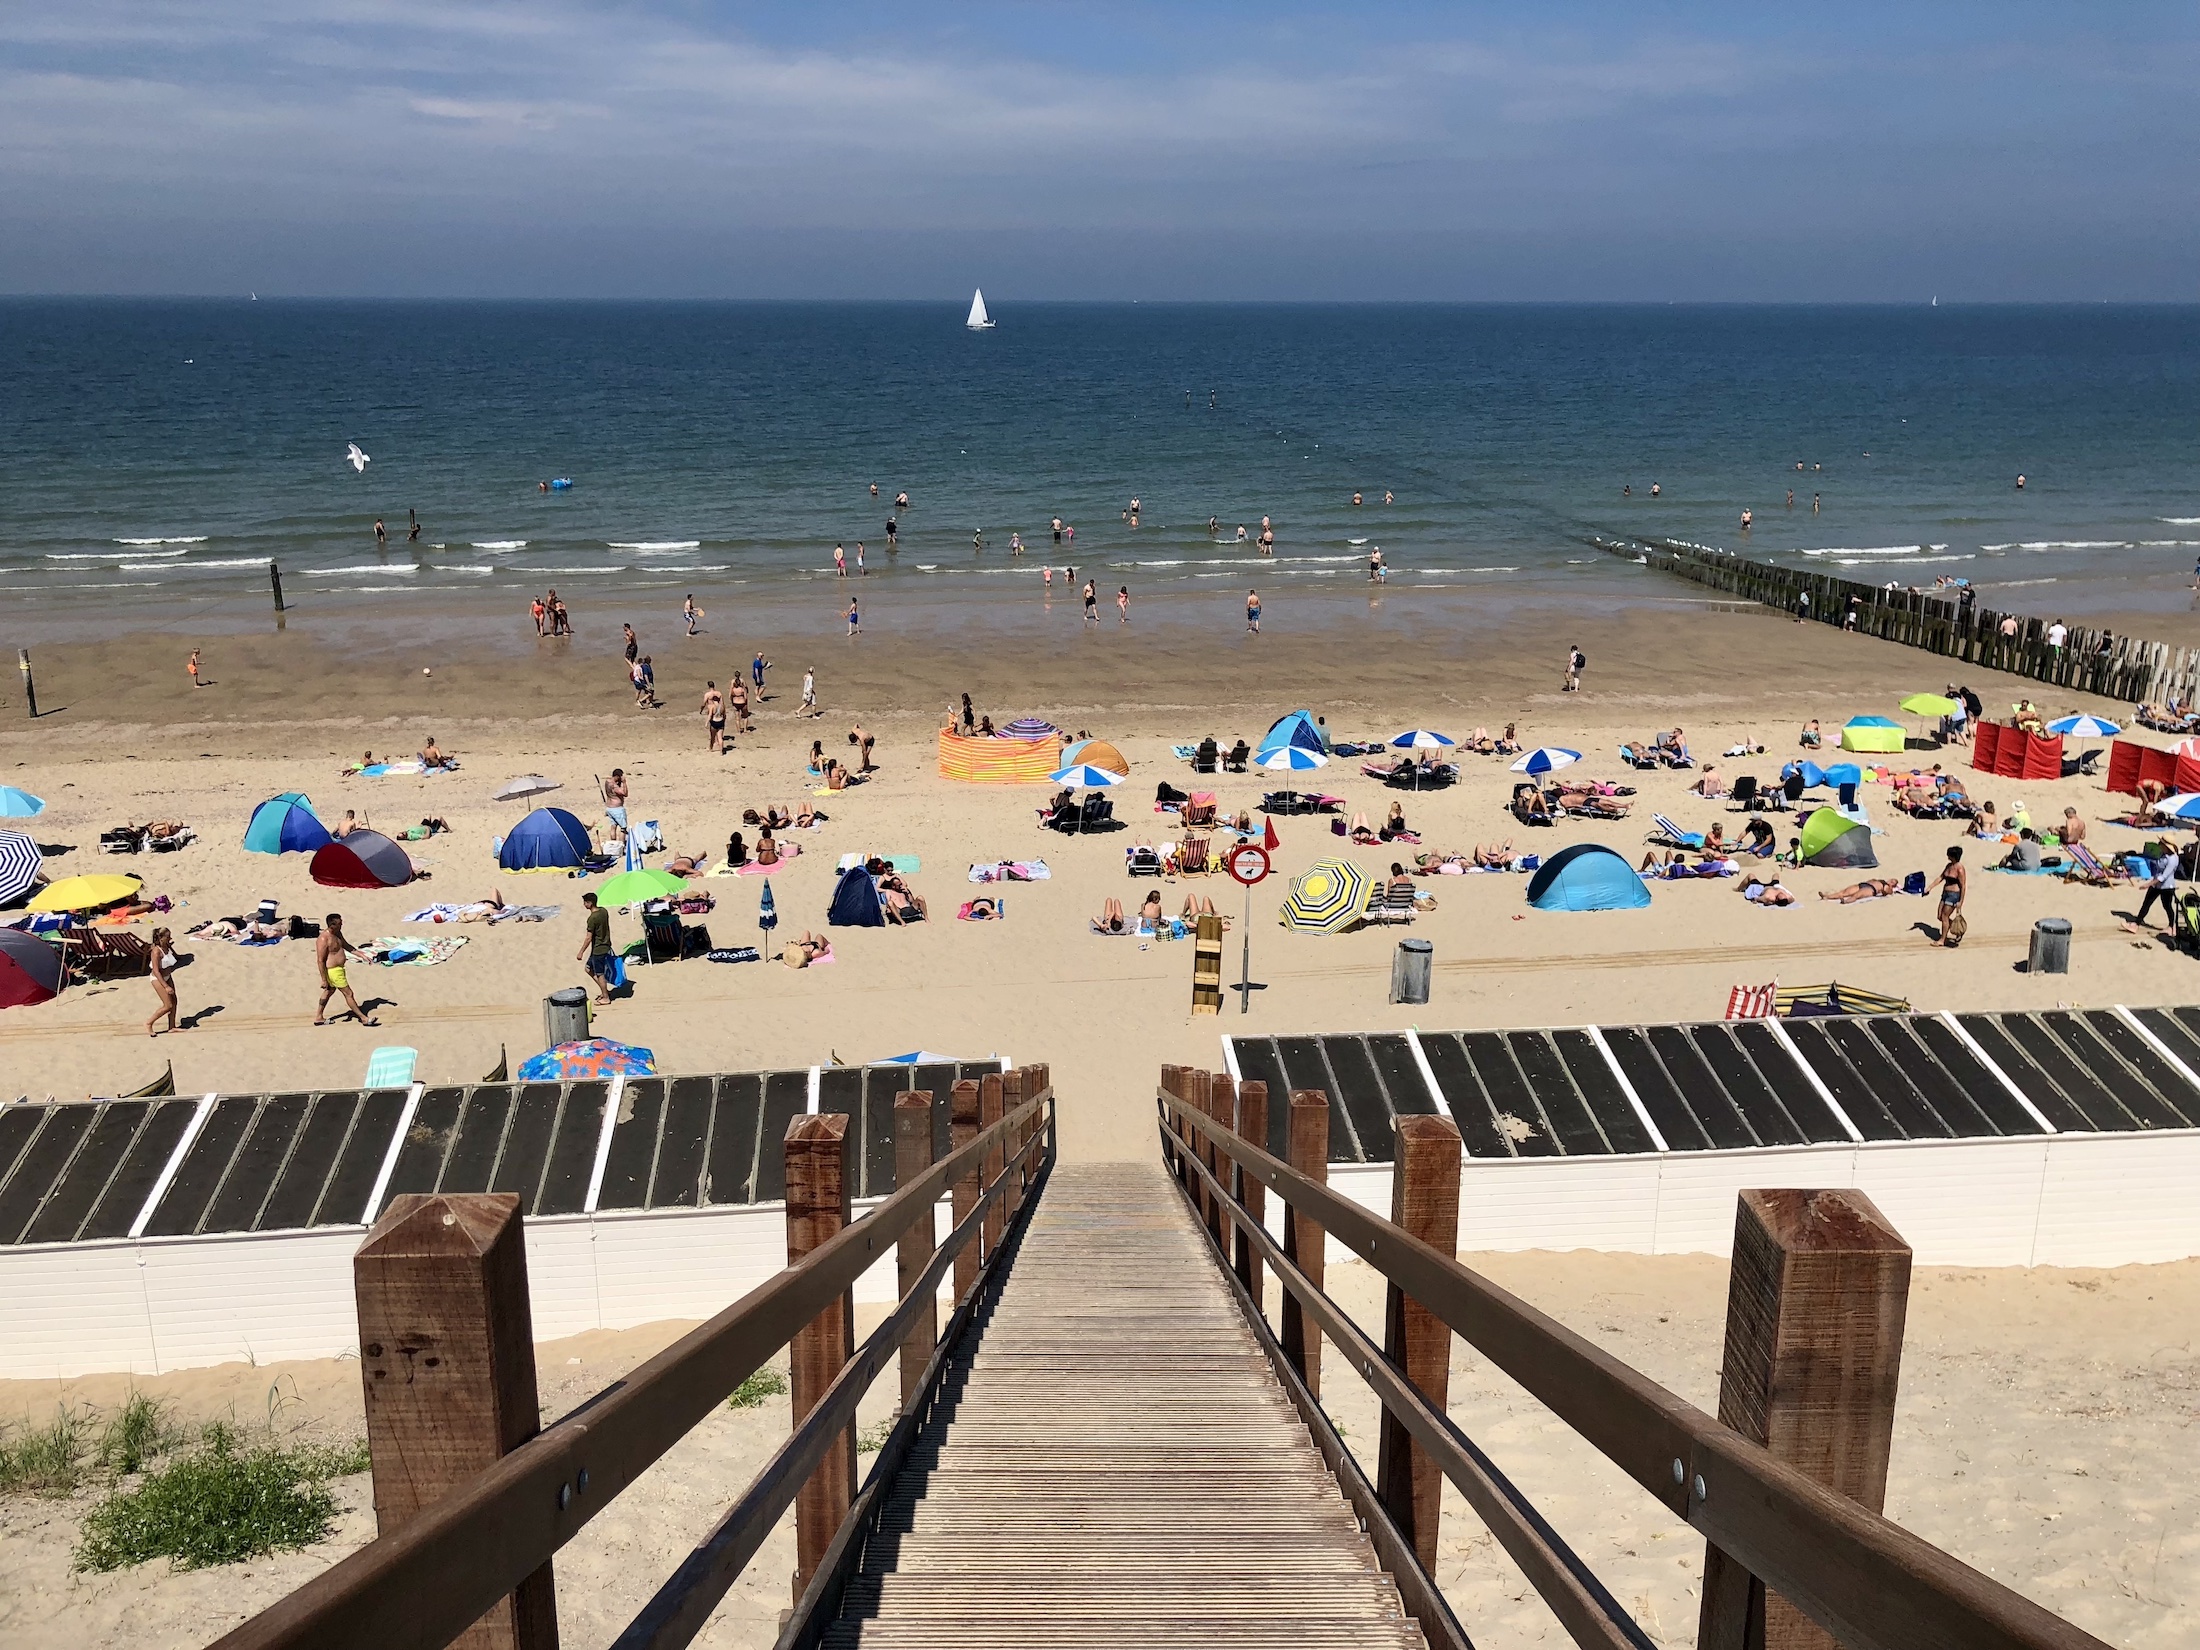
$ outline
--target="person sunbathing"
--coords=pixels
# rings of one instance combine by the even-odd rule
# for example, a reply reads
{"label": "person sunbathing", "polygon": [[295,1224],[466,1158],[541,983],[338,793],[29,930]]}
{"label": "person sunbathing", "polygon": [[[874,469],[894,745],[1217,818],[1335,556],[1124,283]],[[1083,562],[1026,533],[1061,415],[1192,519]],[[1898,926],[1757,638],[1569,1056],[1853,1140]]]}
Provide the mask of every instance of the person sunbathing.
{"label": "person sunbathing", "polygon": [[1139,925],[1157,930],[1164,921],[1162,898],[1158,888],[1149,890],[1138,912]]}
{"label": "person sunbathing", "polygon": [[850,775],[847,769],[835,760],[827,759],[823,775],[827,788],[835,792],[843,791],[850,782]]}
{"label": "person sunbathing", "polygon": [[1390,806],[1384,827],[1377,833],[1382,841],[1400,840],[1418,843],[1419,837],[1411,832],[1407,824],[1402,804],[1394,801]]}
{"label": "person sunbathing", "polygon": [[918,920],[928,920],[928,906],[923,897],[917,894],[900,874],[889,871],[881,880],[881,893],[891,901],[897,896],[906,911],[913,911]]}
{"label": "person sunbathing", "polygon": [[806,932],[790,941],[782,951],[781,958],[790,968],[801,969],[832,958],[830,939]]}
{"label": "person sunbathing", "polygon": [[1106,935],[1119,935],[1128,931],[1124,908],[1121,901],[1111,896],[1105,899],[1100,917],[1091,921],[1090,926],[1094,932]]}
{"label": "person sunbathing", "polygon": [[1413,897],[1412,882],[1402,863],[1393,861],[1390,868],[1390,875],[1386,884],[1386,894],[1392,898],[1404,897],[1410,901]]}
{"label": "person sunbathing", "polygon": [[980,896],[968,902],[960,915],[963,921],[983,921],[994,920],[999,914],[997,903],[992,897]]}
{"label": "person sunbathing", "polygon": [[440,751],[435,737],[431,734],[420,751],[419,758],[424,768],[431,772],[457,768],[456,760]]}
{"label": "person sunbathing", "polygon": [[1899,883],[1893,879],[1867,879],[1834,892],[1820,891],[1818,899],[1846,905],[1872,899],[1891,896],[1899,892]]}
{"label": "person sunbathing", "polygon": [[1246,772],[1252,754],[1250,748],[1241,737],[1235,743],[1225,759],[1225,765],[1229,771]]}
{"label": "person sunbathing", "polygon": [[806,774],[810,777],[822,777],[825,767],[825,760],[821,740],[813,740],[806,766]]}
{"label": "person sunbathing", "polygon": [[2012,719],[2015,726],[2036,736],[2044,736],[2044,720],[2040,712],[2029,699],[2023,699],[2016,705]]}
{"label": "person sunbathing", "polygon": [[684,878],[698,876],[707,868],[703,861],[693,856],[681,855],[676,854],[670,857],[663,868],[670,873]]}
{"label": "person sunbathing", "polygon": [[1970,835],[1980,839],[1999,839],[2005,832],[1998,815],[1995,802],[1987,800],[1974,817],[1970,830]]}
{"label": "person sunbathing", "polygon": [[1508,722],[1503,733],[1496,742],[1493,754],[1508,755],[1519,754],[1524,748],[1517,737],[1517,723]]}
{"label": "person sunbathing", "polygon": [[1761,905],[1790,906],[1795,902],[1795,896],[1779,882],[1778,878],[1762,879],[1752,876],[1742,883],[1740,891],[1745,899]]}
{"label": "person sunbathing", "polygon": [[342,839],[368,827],[368,822],[357,815],[356,811],[347,809],[343,817],[332,830],[331,835],[338,839]]}
{"label": "person sunbathing", "polygon": [[1552,823],[1550,808],[1541,789],[1531,783],[1515,786],[1512,801],[1512,811],[1523,823],[1531,825],[1548,825]]}
{"label": "person sunbathing", "polygon": [[1728,793],[1728,786],[1716,766],[1707,766],[1696,783],[1689,787],[1690,792],[1707,799],[1724,799]]}
{"label": "person sunbathing", "polygon": [[769,866],[778,864],[781,856],[771,826],[767,824],[760,830],[755,849],[754,859],[758,865]]}
{"label": "person sunbathing", "polygon": [[1823,746],[1823,736],[1819,720],[1814,718],[1804,723],[1799,736],[1799,747],[1807,749],[1817,749]]}
{"label": "person sunbathing", "polygon": [[808,802],[803,802],[798,805],[791,822],[796,828],[812,829],[830,817],[815,808]]}
{"label": "person sunbathing", "polygon": [[1471,863],[1478,868],[1507,870],[1511,869],[1514,858],[1511,839],[1506,839],[1500,843],[1477,845],[1472,852]]}
{"label": "person sunbathing", "polygon": [[726,853],[726,864],[731,867],[738,868],[749,863],[749,851],[741,832],[735,831],[729,837]]}
{"label": "person sunbathing", "polygon": [[1351,820],[1348,833],[1351,840],[1358,845],[1371,845],[1378,839],[1364,812],[1355,814]]}
{"label": "person sunbathing", "polygon": [[[1180,919],[1188,923],[1203,915],[1212,916],[1220,915],[1211,897],[1200,894],[1187,894],[1180,912]],[[1228,927],[1228,918],[1223,918],[1224,924]]]}
{"label": "person sunbathing", "polygon": [[1478,754],[1495,754],[1495,746],[1485,726],[1478,726],[1470,736],[1459,742],[1459,748]]}

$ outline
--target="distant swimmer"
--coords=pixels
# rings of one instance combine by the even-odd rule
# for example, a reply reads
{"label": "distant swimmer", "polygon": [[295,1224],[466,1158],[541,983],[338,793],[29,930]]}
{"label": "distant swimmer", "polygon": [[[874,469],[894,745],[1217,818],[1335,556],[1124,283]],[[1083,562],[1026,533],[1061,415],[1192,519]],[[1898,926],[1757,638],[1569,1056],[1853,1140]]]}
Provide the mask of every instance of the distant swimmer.
{"label": "distant swimmer", "polygon": [[1236,542],[1243,543],[1250,539],[1246,525],[1241,522],[1236,529]]}
{"label": "distant swimmer", "polygon": [[973,545],[974,553],[983,553],[983,532],[982,528],[973,532]]}
{"label": "distant swimmer", "polygon": [[1058,546],[1063,542],[1064,522],[1060,516],[1056,515],[1051,520],[1051,527],[1053,543]]}
{"label": "distant swimmer", "polygon": [[410,522],[407,538],[409,542],[416,542],[420,539],[421,530],[416,511],[409,507],[408,514]]}
{"label": "distant swimmer", "polygon": [[1355,490],[1352,496],[1352,505],[1356,508],[1361,507],[1363,501],[1361,491]]}
{"label": "distant swimmer", "polygon": [[1216,390],[1210,389],[1209,409],[1214,410],[1217,404],[1216,399]]}
{"label": "distant swimmer", "polygon": [[2015,485],[2017,490],[2023,490],[2026,485],[2026,476],[2020,472],[2016,479]]}
{"label": "distant swimmer", "polygon": [[1382,582],[1384,575],[1382,553],[1379,547],[1373,547],[1370,551],[1368,561],[1368,575],[1370,582]]}
{"label": "distant swimmer", "polygon": [[1010,544],[1011,555],[1022,555],[1024,551],[1024,546],[1020,536],[1020,532],[1012,532]]}
{"label": "distant swimmer", "polygon": [[910,506],[910,497],[905,490],[897,494],[895,501],[895,510],[905,512]]}
{"label": "distant swimmer", "polygon": [[1208,537],[1213,538],[1219,535],[1219,522],[1217,517],[1210,515],[1207,527]]}
{"label": "distant swimmer", "polygon": [[1746,508],[1741,512],[1740,525],[1742,531],[1747,532],[1752,528],[1752,511]]}
{"label": "distant swimmer", "polygon": [[1801,460],[1797,460],[1795,464],[1795,471],[1802,472],[1805,468],[1805,463]]}
{"label": "distant swimmer", "polygon": [[1632,494],[1631,483],[1627,484],[1623,484],[1623,498],[1631,498]]}
{"label": "distant swimmer", "polygon": [[1384,496],[1383,501],[1386,506],[1394,504],[1394,496],[1392,492],[1386,489]]}
{"label": "distant swimmer", "polygon": [[890,516],[885,523],[885,532],[890,550],[898,545],[898,523],[895,517]]}
{"label": "distant swimmer", "polygon": [[386,528],[382,519],[377,517],[373,525],[373,534],[379,547],[386,544],[388,536]]}
{"label": "distant swimmer", "polygon": [[1083,588],[1082,594],[1084,617],[1084,622],[1088,625],[1097,625],[1097,596],[1095,582],[1088,579]]}
{"label": "distant swimmer", "polygon": [[869,494],[874,498],[879,497],[879,489],[877,483],[873,482],[869,484]]}
{"label": "distant swimmer", "polygon": [[[1042,569],[1043,582],[1046,592],[1050,597],[1053,581],[1053,566],[1049,564]],[[2196,574],[2200,574],[2200,567],[2196,567]]]}
{"label": "distant swimmer", "polygon": [[1812,510],[1814,515],[1820,514],[1821,505],[1820,500],[1820,494],[1814,492],[1813,497]]}
{"label": "distant swimmer", "polygon": [[1795,497],[1793,489],[1791,488],[1787,490],[1786,499],[1786,507],[1791,510],[1794,507]]}
{"label": "distant swimmer", "polygon": [[1661,496],[1662,489],[1660,483],[1654,481],[1651,485],[1650,490],[1650,495],[1654,498]]}
{"label": "distant swimmer", "polygon": [[347,459],[357,473],[363,473],[371,458],[354,442],[348,444]]}

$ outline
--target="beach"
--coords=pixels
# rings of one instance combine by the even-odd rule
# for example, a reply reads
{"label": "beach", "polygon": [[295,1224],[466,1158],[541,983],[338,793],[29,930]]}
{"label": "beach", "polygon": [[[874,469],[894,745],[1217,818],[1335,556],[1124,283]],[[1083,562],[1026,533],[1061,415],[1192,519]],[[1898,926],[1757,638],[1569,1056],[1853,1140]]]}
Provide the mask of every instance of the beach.
{"label": "beach", "polygon": [[[1755,908],[1726,880],[1657,884],[1647,910],[1565,914],[1529,909],[1520,873],[1429,877],[1412,933],[1434,945],[1434,995],[1424,1007],[1386,1002],[1395,932],[1291,933],[1275,920],[1291,874],[1335,854],[1379,872],[1419,851],[1604,842],[1639,860],[1654,810],[1694,830],[1739,817],[1688,792],[1693,773],[1621,770],[1617,745],[1675,728],[1725,772],[1775,776],[1809,717],[1829,727],[1945,684],[1927,655],[1674,589],[1600,614],[1522,597],[1498,607],[1372,592],[1271,604],[1261,636],[1245,634],[1236,596],[1145,602],[1092,628],[1063,596],[979,612],[903,610],[872,592],[861,639],[836,636],[833,612],[780,606],[713,616],[691,642],[659,604],[586,608],[573,641],[537,641],[524,615],[459,611],[410,627],[308,611],[215,637],[157,631],[36,649],[41,717],[0,723],[0,775],[50,803],[32,825],[54,875],[127,868],[176,901],[175,932],[275,899],[283,916],[343,913],[350,936],[464,936],[447,962],[351,971],[379,1026],[315,1025],[313,947],[186,941],[177,984],[192,1030],[148,1040],[146,982],[87,986],[0,1019],[6,1091],[73,1099],[137,1087],[172,1060],[179,1093],[357,1086],[375,1047],[415,1047],[422,1081],[463,1084],[541,1047],[544,994],[581,982],[582,881],[498,871],[490,844],[534,804],[490,800],[508,778],[539,772],[563,787],[536,799],[598,820],[597,776],[625,768],[634,820],[656,820],[670,849],[716,861],[743,808],[810,803],[828,816],[772,880],[781,922],[769,942],[756,926],[759,878],[699,878],[715,945],[779,944],[807,929],[832,936],[831,966],[689,962],[634,969],[634,992],[597,1011],[597,1033],[651,1048],[667,1073],[863,1062],[919,1048],[1051,1065],[1066,1160],[1134,1158],[1153,1151],[1153,1087],[1163,1062],[1219,1066],[1219,1033],[1650,1022],[1719,1017],[1735,984],[1845,982],[1941,1010],[2189,1001],[2191,959],[2121,927],[2133,897],[1982,869],[2000,851],[1971,843],[1970,937],[1956,952],[1932,947],[1930,899],[1818,902],[1854,872],[1787,868],[1793,908]],[[1889,1512],[2091,1629],[2133,1647],[2182,1643],[2198,1565],[2176,1461],[2188,1426],[2196,1265],[2092,1273],[1920,1269]],[[1628,821],[1529,829],[1507,815],[1507,763],[1465,755],[1459,784],[1426,794],[1388,790],[1344,757],[1318,773],[1204,778],[1230,816],[1282,785],[1330,790],[1373,819],[1399,800],[1422,845],[1353,848],[1321,818],[1279,818],[1278,876],[1247,896],[1225,877],[1163,882],[1164,908],[1205,894],[1227,915],[1226,980],[1251,933],[1251,1010],[1191,1015],[1192,945],[1093,934],[1087,919],[1156,885],[1125,876],[1125,847],[1172,836],[1154,787],[1194,783],[1172,745],[1246,737],[1303,704],[1339,739],[1483,728],[1584,752],[1577,774],[1636,786]],[[23,1645],[197,1644],[369,1536],[364,1479],[346,1480],[335,1540],[236,1572],[70,1577],[74,1504],[0,1501],[0,1623]],[[1615,1476],[1460,1350],[1452,1406],[1578,1541],[1661,1643],[1692,1643],[1700,1543],[1635,1503]],[[783,1434],[785,1403],[715,1418],[558,1560],[567,1633],[606,1639]],[[1481,1256],[1475,1263],[1707,1407],[1714,1401],[1725,1266],[1714,1258],[1567,1254]],[[936,731],[962,692],[998,724],[1028,714],[1114,741],[1132,770],[1113,795],[1122,830],[1077,838],[1038,828],[1046,787],[954,785],[936,772]],[[254,805],[289,790],[388,830],[438,818],[451,829],[407,845],[430,880],[369,893],[314,886],[303,855],[248,855],[239,840]],[[356,1364],[216,1367],[142,1383],[190,1416],[276,1411],[311,1436],[357,1430]],[[1553,1643],[1555,1630],[1465,1517],[1448,1525],[1441,1575],[1479,1643]],[[825,928],[842,854],[911,855],[932,920],[906,928]],[[2098,780],[1984,781],[1954,748],[1908,752],[2049,823],[2075,805],[2104,847],[2138,843]],[[554,1415],[674,1335],[664,1325],[542,1346],[544,1409]],[[696,703],[761,651],[774,662],[754,733],[713,757]],[[787,1571],[784,1531],[741,1585],[707,1643],[768,1643]],[[1909,820],[1865,785],[1884,873],[1936,869],[1961,826]],[[560,908],[541,924],[408,925],[407,912],[489,895]],[[802,770],[812,739],[843,761],[853,726],[877,736],[873,778],[822,797]],[[155,818],[190,822],[201,840],[171,856],[101,857],[101,829]],[[54,1401],[114,1403],[120,1381],[0,1389],[0,1417],[37,1417]],[[439,776],[347,777],[363,753],[409,755],[432,735],[462,766]],[[2019,968],[2037,916],[2073,920],[2072,972],[2035,978]],[[616,639],[630,618],[655,659],[665,710],[634,709]],[[1050,877],[980,890],[968,867],[1037,856]],[[1370,1400],[1342,1381],[1332,1401],[1356,1448],[1373,1442]],[[1981,673],[1968,682],[1997,710],[2039,688]],[[1002,922],[956,922],[955,907],[984,890],[1006,899]],[[1589,656],[1581,693],[1560,691],[1567,644]],[[1374,1284],[1339,1268],[1340,1293],[1374,1313]],[[797,716],[803,670],[815,668],[821,715]],[[198,644],[212,687],[189,688],[181,664]],[[635,917],[613,915],[617,944],[640,937]]]}

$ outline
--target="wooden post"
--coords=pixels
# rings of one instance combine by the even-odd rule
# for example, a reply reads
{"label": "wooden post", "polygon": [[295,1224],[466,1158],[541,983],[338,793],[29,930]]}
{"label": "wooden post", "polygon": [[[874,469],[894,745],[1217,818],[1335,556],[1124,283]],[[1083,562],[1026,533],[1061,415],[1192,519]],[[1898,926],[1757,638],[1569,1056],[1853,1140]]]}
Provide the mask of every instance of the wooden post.
{"label": "wooden post", "polygon": [[[1234,1163],[1225,1151],[1217,1147],[1211,1151],[1209,1165],[1225,1195],[1217,1197],[1210,1226],[1219,1250],[1225,1261],[1229,1262],[1236,1223],[1227,1194],[1234,1189]],[[1236,1085],[1226,1072],[1209,1073],[1208,1092],[1208,1115],[1225,1134],[1235,1131],[1236,1123]]]}
{"label": "wooden post", "polygon": [[[1462,1157],[1461,1138],[1452,1121],[1431,1115],[1413,1115],[1398,1119],[1391,1222],[1448,1257],[1456,1254]],[[1377,1493],[1402,1535],[1412,1543],[1424,1567],[1433,1571],[1436,1562],[1443,1474],[1439,1464],[1415,1443],[1403,1425],[1386,1410],[1381,1420]],[[1385,1355],[1439,1414],[1446,1411],[1451,1330],[1393,1283],[1387,1289]]]}
{"label": "wooden post", "polygon": [[[914,1089],[897,1097],[893,1108],[897,1189],[911,1185],[923,1176],[935,1160],[931,1092]],[[925,1369],[938,1341],[936,1296],[926,1301],[899,1352],[901,1405],[905,1411],[916,1399]],[[931,1260],[936,1250],[935,1217],[929,1210],[900,1236],[897,1247],[898,1294],[906,1298]]]}
{"label": "wooden post", "polygon": [[[973,1080],[958,1080],[951,1089],[950,1137],[951,1150],[959,1151],[976,1137],[979,1132],[980,1086]],[[975,1166],[951,1185],[952,1224],[959,1228],[978,1204],[980,1170]],[[980,1263],[979,1243],[971,1242],[960,1251],[953,1262],[954,1302],[959,1307],[974,1286]]]}
{"label": "wooden post", "polygon": [[279,565],[271,560],[269,566],[274,611],[279,614],[285,612],[285,604]]}
{"label": "wooden post", "polygon": [[[1010,1115],[1021,1107],[1029,1087],[1026,1068],[1015,1068],[1004,1073],[1002,1079],[1002,1107],[1004,1116]],[[1020,1167],[1012,1171],[1004,1206],[1004,1219],[1013,1219],[1020,1208],[1025,1177]],[[1009,1132],[1003,1151],[1004,1164],[1021,1164],[1020,1152],[1029,1135],[1028,1124],[1019,1124]]]}
{"label": "wooden post", "polygon": [[[1721,1421],[1820,1483],[1876,1512],[1883,1511],[1911,1267],[1911,1250],[1860,1190],[1743,1190],[1738,1200],[1718,1415]],[[1699,1630],[1699,1650],[1833,1650],[1836,1640],[1721,1550],[1707,1547]]]}
{"label": "wooden post", "polygon": [[[1266,1151],[1268,1138],[1266,1084],[1261,1080],[1248,1080],[1238,1084],[1236,1131],[1239,1137]],[[1235,1240],[1234,1263],[1240,1280],[1259,1310],[1263,1300],[1262,1264],[1246,1230],[1241,1227]],[[1264,1225],[1265,1216],[1265,1188],[1258,1176],[1239,1170],[1233,1183],[1240,1200],[1246,1207],[1248,1225]]]}
{"label": "wooden post", "polygon": [[[1161,1069],[1159,1088],[1173,1099],[1181,1100],[1183,1091],[1183,1070],[1181,1066],[1164,1064]],[[1169,1152],[1169,1166],[1181,1183],[1188,1178],[1180,1152],[1172,1146]],[[1163,1129],[1174,1137],[1181,1138],[1183,1129],[1182,1122],[1164,1110],[1163,1115]]]}
{"label": "wooden post", "polygon": [[[516,1194],[398,1195],[354,1256],[354,1275],[366,1417],[378,1531],[391,1535],[432,1504],[538,1433],[540,1423],[522,1221]],[[553,1573],[547,1561],[454,1642],[468,1650],[556,1650],[558,1635]]]}
{"label": "wooden post", "polygon": [[[847,1171],[847,1113],[820,1113],[791,1119],[785,1137],[787,1256],[790,1267],[835,1236],[849,1223],[851,1178]],[[796,1497],[797,1566],[792,1587],[798,1603],[852,1503],[856,1469],[855,1429],[852,1423],[832,1444]],[[852,1290],[797,1332],[790,1345],[792,1425],[798,1428],[840,1373],[851,1353],[853,1321]]]}
{"label": "wooden post", "polygon": [[[1298,1090],[1289,1095],[1287,1158],[1291,1167],[1310,1180],[1327,1185],[1329,1110],[1326,1094],[1313,1090]],[[1319,1329],[1309,1322],[1297,1299],[1286,1290],[1282,1300],[1281,1343],[1285,1355],[1293,1361],[1310,1393],[1320,1397],[1321,1342]],[[1326,1237],[1322,1227],[1287,1203],[1283,1214],[1283,1251],[1317,1290],[1324,1286]]]}
{"label": "wooden post", "polygon": [[[1186,1109],[1202,1116],[1208,1115],[1210,1080],[1207,1071],[1188,1067],[1183,1073],[1184,1093],[1183,1097]],[[1190,1176],[1193,1183],[1195,1203],[1201,1223],[1212,1230],[1215,1215],[1204,1184],[1195,1174]],[[1187,1143],[1197,1160],[1212,1169],[1212,1152],[1205,1147],[1204,1136],[1187,1124]]]}
{"label": "wooden post", "polygon": [[[993,1071],[981,1078],[979,1125],[981,1132],[992,1128],[1004,1118],[1004,1086],[1002,1074]],[[997,1199],[989,1206],[982,1228],[984,1254],[989,1261],[999,1247],[1005,1224],[1005,1213],[1001,1202]],[[1004,1147],[998,1143],[982,1155],[981,1193],[999,1179],[1005,1167],[1006,1155]]]}
{"label": "wooden post", "polygon": [[34,720],[38,715],[35,691],[35,684],[30,656],[27,649],[19,649],[19,667],[23,680],[28,716]]}

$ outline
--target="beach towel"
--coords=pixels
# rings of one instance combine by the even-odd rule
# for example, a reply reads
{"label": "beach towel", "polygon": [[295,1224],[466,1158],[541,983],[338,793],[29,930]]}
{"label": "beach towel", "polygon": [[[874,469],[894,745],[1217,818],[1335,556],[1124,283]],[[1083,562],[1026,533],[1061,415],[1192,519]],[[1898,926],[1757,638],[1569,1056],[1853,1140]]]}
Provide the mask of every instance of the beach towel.
{"label": "beach towel", "polygon": [[705,954],[707,960],[718,963],[743,963],[760,961],[759,950],[752,946],[714,948]]}
{"label": "beach towel", "polygon": [[1197,755],[1197,746],[1188,744],[1173,744],[1171,748],[1172,755],[1177,759],[1189,761]]}
{"label": "beach towel", "polygon": [[967,880],[973,883],[984,884],[1002,881],[1035,881],[1051,879],[1051,871],[1044,860],[1024,860],[969,865]]}
{"label": "beach towel", "polygon": [[431,939],[409,936],[387,936],[378,938],[366,948],[374,961],[386,966],[434,966],[446,961],[470,941],[467,936],[451,936]]}
{"label": "beach towel", "polygon": [[418,1050],[402,1046],[385,1046],[372,1050],[362,1086],[367,1089],[406,1087],[413,1082]]}
{"label": "beach towel", "polygon": [[772,873],[786,868],[790,860],[800,854],[800,844],[783,842],[778,845],[780,857],[776,863],[767,865],[752,859],[745,865],[733,869],[730,874],[738,876],[768,876]]}
{"label": "beach towel", "polygon": [[537,923],[553,919],[559,915],[561,907],[557,905],[529,905],[516,907],[510,906],[491,912],[487,920],[494,925],[509,922]]}
{"label": "beach towel", "polygon": [[[894,872],[904,875],[918,874],[922,868],[919,856],[911,855],[880,855],[876,856],[889,865]],[[863,853],[851,853],[840,856],[835,871],[843,873],[857,865],[865,863],[870,856]]]}
{"label": "beach towel", "polygon": [[441,768],[431,770],[416,758],[399,761],[349,767],[343,770],[345,774],[366,777],[384,777],[427,776],[455,771],[459,764],[452,762]]}

